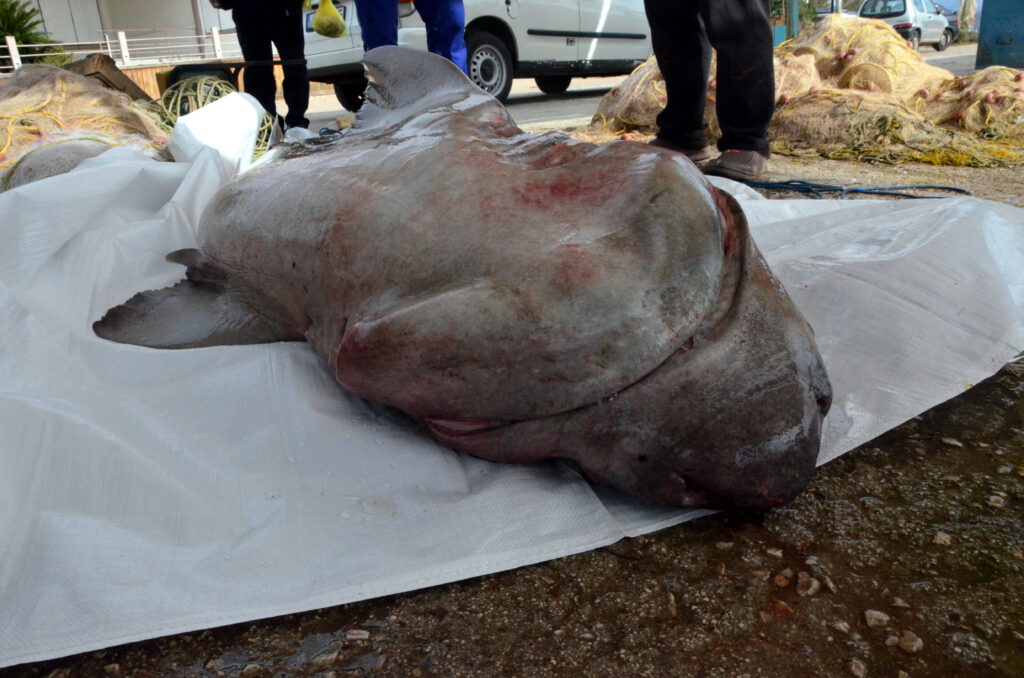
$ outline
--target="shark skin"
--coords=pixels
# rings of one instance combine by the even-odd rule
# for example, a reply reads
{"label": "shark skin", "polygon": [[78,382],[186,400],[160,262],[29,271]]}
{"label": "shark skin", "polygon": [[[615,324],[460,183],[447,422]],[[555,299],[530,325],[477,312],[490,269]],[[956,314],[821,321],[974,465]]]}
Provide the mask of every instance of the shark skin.
{"label": "shark skin", "polygon": [[197,248],[172,252],[167,259],[186,266],[186,279],[172,287],[139,293],[94,323],[95,334],[113,341],[165,349],[308,340],[343,387],[361,397],[398,408],[420,423],[429,435],[451,448],[498,462],[527,463],[550,458],[572,459],[587,476],[659,505],[763,510],[786,503],[805,487],[813,471],[832,392],[810,328],[755,248],[741,209],[731,196],[710,186],[692,163],[677,153],[623,140],[597,146],[556,134],[536,136],[521,132],[501,105],[440,56],[383,46],[366,54],[367,100],[353,127],[341,135],[277,146],[268,159],[219,190],[201,218]]}

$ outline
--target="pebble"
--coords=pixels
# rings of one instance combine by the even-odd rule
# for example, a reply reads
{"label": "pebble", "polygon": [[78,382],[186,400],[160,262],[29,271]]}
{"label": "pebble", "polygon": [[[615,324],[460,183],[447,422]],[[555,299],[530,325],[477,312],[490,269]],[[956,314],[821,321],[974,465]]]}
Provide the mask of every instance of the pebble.
{"label": "pebble", "polygon": [[908,630],[904,630],[899,638],[899,647],[908,653],[915,654],[921,651],[924,646],[923,640],[913,632]]}
{"label": "pebble", "polygon": [[951,536],[943,532],[937,532],[933,539],[933,543],[942,546],[947,546],[951,545]]}
{"label": "pebble", "polygon": [[902,599],[898,597],[893,597],[891,605],[893,607],[906,609],[911,606]]}
{"label": "pebble", "polygon": [[897,678],[910,678],[909,674],[907,672],[900,670],[897,674]]}
{"label": "pebble", "polygon": [[851,628],[848,622],[844,621],[836,621],[831,624],[831,627],[837,631],[845,634],[849,634]]}
{"label": "pebble", "polygon": [[837,593],[838,588],[828,576],[823,576],[822,581],[828,590],[832,593]]}
{"label": "pebble", "polygon": [[345,636],[346,640],[367,640],[370,638],[370,634],[368,631],[360,629],[354,629],[346,632]]}
{"label": "pebble", "polygon": [[781,588],[784,588],[788,586],[791,580],[781,573],[774,577],[774,581],[775,585]]}
{"label": "pebble", "polygon": [[716,549],[724,551],[732,549],[734,542],[727,542],[724,541],[716,543]]}
{"label": "pebble", "polygon": [[112,663],[105,666],[103,668],[104,673],[108,676],[110,676],[113,678],[118,678],[121,676],[120,665],[116,663]]}
{"label": "pebble", "polygon": [[1002,497],[998,495],[990,495],[987,500],[988,505],[995,508],[1001,508],[1005,506],[1006,500]]}
{"label": "pebble", "polygon": [[864,678],[867,674],[867,666],[863,661],[856,659],[850,661],[849,668],[851,673],[858,678]]}
{"label": "pebble", "polygon": [[782,549],[776,548],[770,548],[766,549],[766,553],[771,556],[777,558],[781,559],[783,557],[783,553]]}
{"label": "pebble", "polygon": [[764,569],[759,569],[752,572],[755,578],[761,581],[768,581],[771,575],[770,570]]}
{"label": "pebble", "polygon": [[868,626],[874,628],[882,628],[888,625],[890,618],[886,613],[880,611],[868,609],[864,614],[865,620]]}
{"label": "pebble", "polygon": [[805,572],[802,571],[797,574],[797,591],[800,596],[812,596],[818,593],[821,588],[820,582]]}
{"label": "pebble", "polygon": [[339,654],[336,650],[331,652],[327,652],[316,656],[312,661],[313,665],[320,669],[322,669],[336,662]]}
{"label": "pebble", "polygon": [[954,438],[948,437],[943,437],[942,442],[948,445],[958,447],[964,447],[964,444],[960,441]]}
{"label": "pebble", "polygon": [[1009,474],[1013,471],[1012,466],[1006,465],[998,467],[997,472],[999,474]]}
{"label": "pebble", "polygon": [[884,642],[887,647],[893,647],[899,643],[899,638],[895,635],[889,635]]}
{"label": "pebble", "polygon": [[241,672],[240,675],[243,678],[253,678],[262,674],[262,667],[257,664],[247,664]]}

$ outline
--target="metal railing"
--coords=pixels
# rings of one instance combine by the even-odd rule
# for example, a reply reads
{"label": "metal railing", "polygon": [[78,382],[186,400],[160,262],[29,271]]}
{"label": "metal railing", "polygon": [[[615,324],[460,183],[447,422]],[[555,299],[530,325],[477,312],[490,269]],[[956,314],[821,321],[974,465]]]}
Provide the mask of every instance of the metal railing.
{"label": "metal railing", "polygon": [[46,63],[63,57],[72,62],[92,53],[105,53],[113,59],[119,67],[140,67],[198,61],[241,58],[241,51],[234,32],[222,33],[216,28],[212,28],[209,34],[203,35],[176,32],[172,29],[148,29],[101,31],[96,42],[60,43],[49,43],[26,45],[18,44],[13,36],[3,36],[7,54],[0,53],[0,74],[11,73],[27,63]]}

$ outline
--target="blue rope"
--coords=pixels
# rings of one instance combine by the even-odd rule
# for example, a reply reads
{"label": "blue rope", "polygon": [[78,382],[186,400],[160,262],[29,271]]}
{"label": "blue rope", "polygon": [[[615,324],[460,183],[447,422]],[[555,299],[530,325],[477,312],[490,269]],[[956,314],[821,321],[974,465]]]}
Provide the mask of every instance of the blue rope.
{"label": "blue rope", "polygon": [[927,196],[903,192],[907,190],[940,190],[963,195],[972,196],[971,191],[951,186],[925,185],[910,185],[879,187],[850,188],[842,186],[812,183],[800,180],[792,180],[783,182],[742,182],[753,188],[769,190],[786,190],[801,193],[808,193],[813,194],[820,199],[824,199],[828,193],[839,193],[839,199],[846,199],[850,196],[857,194],[876,195],[917,199],[929,199],[938,198],[943,196]]}

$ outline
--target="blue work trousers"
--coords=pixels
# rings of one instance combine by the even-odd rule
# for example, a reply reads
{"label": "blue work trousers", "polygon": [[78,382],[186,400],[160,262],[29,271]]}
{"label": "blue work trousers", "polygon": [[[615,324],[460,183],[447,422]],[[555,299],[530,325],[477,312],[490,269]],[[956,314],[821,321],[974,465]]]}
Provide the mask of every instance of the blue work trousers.
{"label": "blue work trousers", "polygon": [[[413,0],[414,7],[421,17],[426,27],[427,46],[429,51],[450,60],[463,71],[467,73],[467,51],[464,38],[465,12],[462,0]],[[398,0],[355,0],[365,51],[381,46],[398,44]]]}

